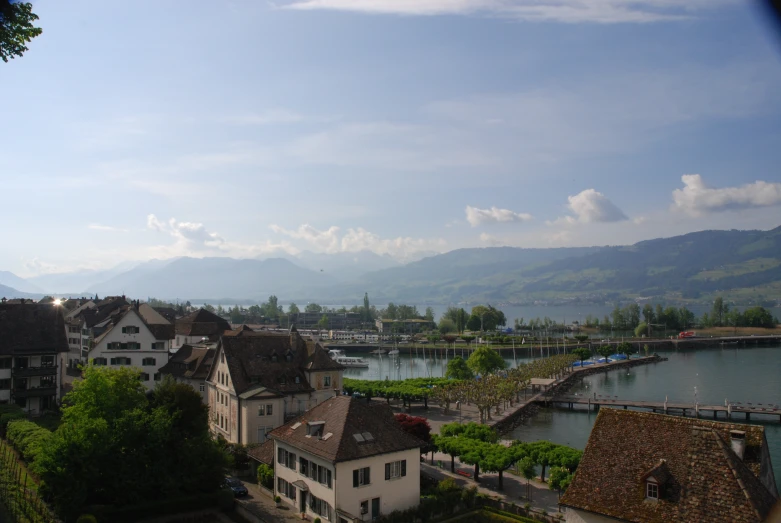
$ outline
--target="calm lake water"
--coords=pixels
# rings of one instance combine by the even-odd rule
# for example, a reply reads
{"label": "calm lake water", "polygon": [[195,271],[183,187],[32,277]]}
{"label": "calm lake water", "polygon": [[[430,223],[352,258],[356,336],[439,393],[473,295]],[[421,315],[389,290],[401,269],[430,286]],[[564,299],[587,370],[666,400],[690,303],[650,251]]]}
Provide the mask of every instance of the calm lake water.
{"label": "calm lake water", "polygon": [[[767,403],[781,404],[781,346],[759,348],[721,348],[659,352],[670,359],[665,362],[588,376],[573,392],[616,396],[627,399],[663,401],[666,395],[670,401],[694,402],[695,387],[700,404],[723,404],[725,399],[737,402]],[[542,439],[583,449],[589,436],[596,414],[562,409],[543,409],[540,413],[512,433],[513,438],[529,441]],[[396,357],[363,355],[370,363],[369,369],[347,369],[344,376],[362,379],[401,379],[426,376],[442,377],[446,363],[444,358],[432,358],[429,350],[425,357],[419,346],[417,355]],[[764,424],[776,479],[781,486],[781,425],[777,416],[762,422],[760,416],[752,415],[752,423]],[[517,362],[528,361],[528,350],[516,352]],[[511,355],[505,358],[510,366],[515,365]],[[736,416],[734,421],[741,422]]]}

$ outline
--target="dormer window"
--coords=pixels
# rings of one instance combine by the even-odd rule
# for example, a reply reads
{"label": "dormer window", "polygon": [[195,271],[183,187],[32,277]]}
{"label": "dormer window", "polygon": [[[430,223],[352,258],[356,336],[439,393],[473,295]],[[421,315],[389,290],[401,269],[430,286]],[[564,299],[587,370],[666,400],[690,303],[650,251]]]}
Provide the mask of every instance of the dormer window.
{"label": "dormer window", "polygon": [[295,376],[295,383],[298,384],[300,383],[300,378],[299,376]]}
{"label": "dormer window", "polygon": [[658,485],[655,480],[649,479],[646,483],[646,499],[657,500],[659,499],[659,489]]}
{"label": "dormer window", "polygon": [[289,352],[286,356],[286,361],[291,362],[292,362],[293,358],[292,354],[290,353]]}
{"label": "dormer window", "polygon": [[313,421],[307,423],[307,434],[312,437],[318,437],[318,438],[323,436],[323,432],[325,421]]}
{"label": "dormer window", "polygon": [[271,361],[273,362],[277,362],[278,360],[278,358],[276,354],[274,354],[273,356],[272,354]]}

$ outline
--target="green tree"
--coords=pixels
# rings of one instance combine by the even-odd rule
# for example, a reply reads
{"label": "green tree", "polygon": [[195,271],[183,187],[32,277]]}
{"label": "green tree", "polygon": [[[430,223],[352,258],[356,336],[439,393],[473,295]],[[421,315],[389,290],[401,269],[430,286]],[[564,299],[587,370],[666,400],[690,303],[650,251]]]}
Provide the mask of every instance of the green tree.
{"label": "green tree", "polygon": [[442,334],[446,334],[457,331],[457,328],[455,324],[451,319],[444,317],[439,320],[438,329]]}
{"label": "green tree", "polygon": [[389,319],[393,320],[400,319],[398,315],[398,308],[393,302],[389,302],[383,314],[383,319]]}
{"label": "green tree", "polygon": [[642,311],[643,319],[647,324],[654,323],[655,319],[654,310],[652,305],[647,303],[643,307]]}
{"label": "green tree", "polygon": [[612,354],[614,353],[614,348],[610,345],[604,345],[597,348],[597,353],[601,356],[605,358],[607,363],[607,358]]}
{"label": "green tree", "polygon": [[430,307],[427,307],[423,316],[423,318],[427,320],[427,321],[431,321],[433,322],[435,318],[435,314],[433,308],[429,306]]}
{"label": "green tree", "polygon": [[500,354],[496,351],[488,347],[483,346],[476,349],[469,357],[466,363],[473,372],[483,375],[491,373],[506,368],[506,363]]}
{"label": "green tree", "polygon": [[481,331],[481,319],[477,315],[471,314],[466,323],[466,329],[473,332]]}
{"label": "green tree", "polygon": [[647,334],[648,330],[648,325],[647,323],[643,321],[643,322],[639,323],[635,329],[634,331],[635,337],[639,338]]}
{"label": "green tree", "polygon": [[729,310],[729,305],[724,303],[723,297],[718,296],[714,301],[711,313],[711,319],[716,326],[723,326],[725,323],[725,318]]}
{"label": "green tree", "polygon": [[32,10],[32,4],[28,2],[12,2],[8,0],[0,0],[0,57],[5,63],[10,58],[21,57],[29,48],[25,45],[42,33],[42,29],[34,26],[33,22],[40,18]]}
{"label": "green tree", "polygon": [[215,308],[210,304],[204,304],[203,307],[203,309],[209,311],[207,312],[215,313]]}
{"label": "green tree", "polygon": [[323,307],[316,303],[308,303],[305,308],[305,312],[310,313],[318,313],[323,312]]}
{"label": "green tree", "polygon": [[479,305],[472,308],[470,319],[472,323],[472,317],[476,317],[480,323],[478,328],[474,329],[469,327],[470,330],[476,330],[491,331],[496,330],[497,326],[502,326],[506,325],[506,318],[503,312],[489,305]]}
{"label": "green tree", "polygon": [[535,470],[535,464],[531,457],[526,456],[519,463],[518,461],[517,468],[521,474],[527,481],[527,496],[526,496],[529,501],[531,501],[531,492],[530,481],[535,478],[536,473]]}
{"label": "green tree", "polygon": [[288,309],[288,314],[291,315],[296,314],[300,314],[300,310],[298,306],[294,303],[290,303]]}
{"label": "green tree", "polygon": [[445,377],[454,379],[463,380],[473,379],[474,375],[467,363],[462,357],[457,356],[448,362],[446,370]]}
{"label": "green tree", "polygon": [[588,348],[580,347],[575,349],[570,353],[578,357],[582,365],[583,361],[591,357],[591,352]]}
{"label": "green tree", "polygon": [[328,316],[324,314],[321,318],[317,323],[318,328],[322,330],[328,330],[329,326],[329,321]]}
{"label": "green tree", "polygon": [[630,356],[629,355],[635,352],[633,347],[631,343],[625,341],[625,342],[620,343],[617,347],[617,348],[616,352],[620,354],[624,354],[628,357]]}
{"label": "green tree", "polygon": [[238,305],[235,305],[230,311],[229,315],[231,323],[238,324],[244,322],[244,315]]}
{"label": "green tree", "polygon": [[368,294],[366,292],[363,301],[363,306],[360,312],[361,316],[362,322],[368,323],[373,320],[373,311],[370,305]]}
{"label": "green tree", "polygon": [[264,463],[262,463],[258,466],[257,475],[258,479],[258,483],[267,488],[273,490],[274,486],[274,469]]}
{"label": "green tree", "polygon": [[572,480],[574,475],[565,468],[563,467],[553,467],[550,469],[549,480],[549,489],[558,491],[559,495],[567,489]]}

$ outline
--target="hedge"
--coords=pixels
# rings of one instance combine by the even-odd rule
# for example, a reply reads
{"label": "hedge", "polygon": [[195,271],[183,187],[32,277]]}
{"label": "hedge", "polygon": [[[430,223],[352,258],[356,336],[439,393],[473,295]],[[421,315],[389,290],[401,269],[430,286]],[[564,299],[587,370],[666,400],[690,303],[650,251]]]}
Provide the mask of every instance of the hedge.
{"label": "hedge", "polygon": [[22,455],[24,460],[28,463],[33,463],[35,459],[52,436],[52,432],[32,422],[25,420],[15,420],[7,424],[7,439]]}
{"label": "hedge", "polygon": [[120,508],[105,505],[89,507],[88,511],[96,516],[98,523],[130,523],[147,518],[214,508],[218,508],[224,511],[232,510],[235,502],[234,495],[230,489],[222,489],[211,493],[175,498]]}
{"label": "hedge", "polygon": [[21,407],[15,404],[0,404],[0,436],[5,437],[8,423],[14,420],[22,419],[26,419],[27,416]]}

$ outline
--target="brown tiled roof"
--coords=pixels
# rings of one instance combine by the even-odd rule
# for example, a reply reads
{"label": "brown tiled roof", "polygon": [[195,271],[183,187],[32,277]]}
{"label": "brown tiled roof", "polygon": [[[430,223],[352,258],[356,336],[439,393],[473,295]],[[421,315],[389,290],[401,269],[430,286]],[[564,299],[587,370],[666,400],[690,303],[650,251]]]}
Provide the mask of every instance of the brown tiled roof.
{"label": "brown tiled roof", "polygon": [[200,347],[196,347],[184,344],[176,353],[172,354],[168,362],[164,366],[160,368],[160,372],[164,374],[170,374],[175,377],[179,378],[198,379],[206,379],[211,368],[216,350],[214,348]]}
{"label": "brown tiled roof", "polygon": [[154,307],[154,310],[164,317],[168,321],[174,325],[176,318],[176,310],[172,308],[168,307]]}
{"label": "brown tiled roof", "polygon": [[190,314],[176,320],[176,334],[187,336],[218,336],[231,329],[230,323],[223,318],[202,308]]}
{"label": "brown tiled roof", "polygon": [[[241,394],[251,387],[264,387],[271,391],[284,394],[300,392],[309,392],[313,390],[306,378],[305,370],[312,361],[322,361],[321,353],[329,358],[321,346],[313,344],[309,345],[294,329],[289,333],[279,333],[244,331],[233,333],[226,332],[221,338],[219,348],[224,352],[236,393]],[[343,368],[336,363],[334,370]]]}
{"label": "brown tiled roof", "polygon": [[86,309],[77,315],[83,317],[88,328],[91,328],[107,319],[121,308],[126,307],[130,305],[125,297],[109,297],[98,302],[94,308]]}
{"label": "brown tiled roof", "polygon": [[131,311],[135,312],[141,321],[149,330],[156,340],[170,340],[174,338],[174,325],[167,323],[160,323],[152,324],[148,323],[143,315],[136,309],[132,306],[127,306],[120,309],[116,309],[112,323],[93,341],[96,347],[107,335],[121,319]]}
{"label": "brown tiled roof", "polygon": [[[401,429],[388,405],[382,402],[371,402],[342,395],[326,400],[295,419],[271,431],[269,437],[333,462],[343,462],[372,456],[423,447],[424,443]],[[307,422],[324,422],[323,435],[332,434],[326,438],[307,437]],[[371,433],[372,440],[359,442],[353,435]],[[292,428],[298,423],[297,429]]]}
{"label": "brown tiled roof", "polygon": [[309,357],[304,368],[311,371],[338,370],[342,370],[344,367],[335,361],[328,355],[324,349],[316,350],[318,343],[311,341],[305,341],[309,355]]}
{"label": "brown tiled roof", "polygon": [[268,439],[262,444],[249,450],[247,454],[250,457],[258,461],[267,465],[272,466],[274,461],[274,440]]}
{"label": "brown tiled roof", "polygon": [[65,327],[64,317],[58,307],[51,304],[37,304],[28,302],[23,304],[0,304],[0,354],[5,355],[47,352],[45,353],[65,352],[69,350]]}
{"label": "brown tiled roof", "polygon": [[[606,408],[600,411],[574,479],[561,500],[564,505],[622,520],[638,522],[657,522],[678,521],[690,523],[742,522],[761,522],[768,513],[776,498],[760,480],[761,458],[767,451],[763,427]],[[730,430],[746,431],[746,448],[743,461],[731,450]],[[650,474],[660,481],[660,500],[646,501],[645,481]]]}

